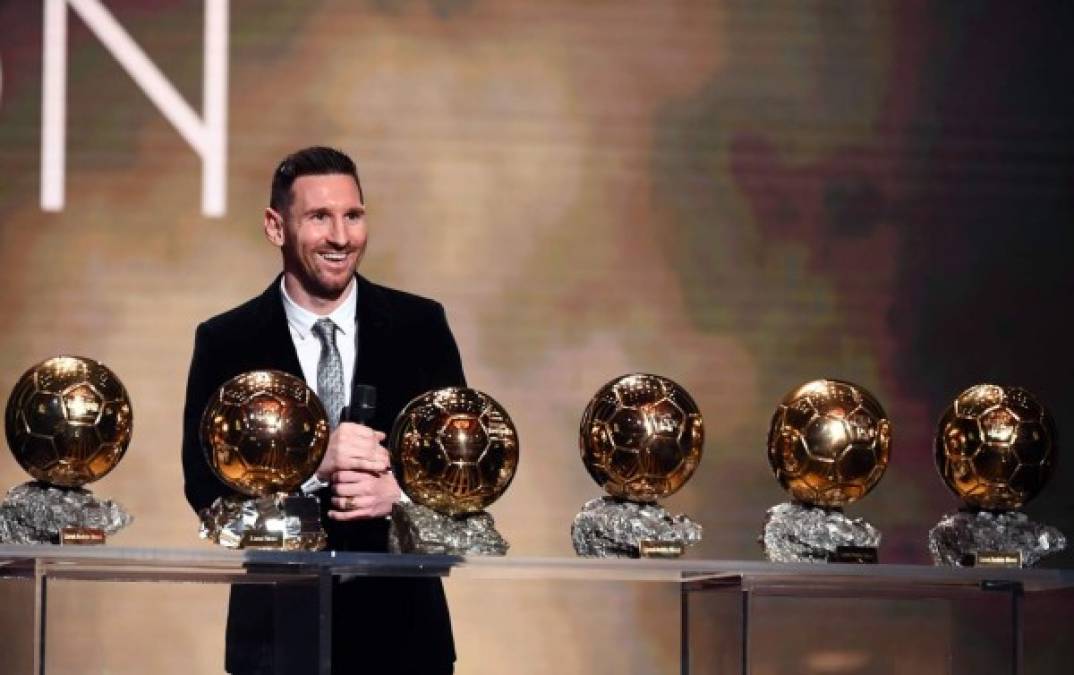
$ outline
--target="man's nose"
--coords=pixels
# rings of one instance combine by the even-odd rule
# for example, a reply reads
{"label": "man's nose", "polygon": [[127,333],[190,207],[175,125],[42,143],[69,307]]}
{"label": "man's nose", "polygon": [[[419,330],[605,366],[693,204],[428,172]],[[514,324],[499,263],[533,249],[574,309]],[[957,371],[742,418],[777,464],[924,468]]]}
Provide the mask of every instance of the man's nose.
{"label": "man's nose", "polygon": [[329,242],[340,247],[345,246],[347,242],[346,225],[342,217],[332,218],[332,224],[329,233]]}

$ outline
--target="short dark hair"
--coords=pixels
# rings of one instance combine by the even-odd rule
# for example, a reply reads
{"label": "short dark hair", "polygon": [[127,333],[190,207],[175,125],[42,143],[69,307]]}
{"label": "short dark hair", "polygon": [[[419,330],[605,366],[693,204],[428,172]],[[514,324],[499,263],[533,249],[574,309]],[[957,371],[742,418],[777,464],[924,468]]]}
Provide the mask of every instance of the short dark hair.
{"label": "short dark hair", "polygon": [[297,178],[308,175],[322,175],[341,174],[353,177],[358,187],[361,199],[364,203],[364,195],[355,163],[351,158],[341,151],[323,146],[314,146],[295,151],[280,162],[273,175],[269,206],[285,217],[293,197],[292,186]]}

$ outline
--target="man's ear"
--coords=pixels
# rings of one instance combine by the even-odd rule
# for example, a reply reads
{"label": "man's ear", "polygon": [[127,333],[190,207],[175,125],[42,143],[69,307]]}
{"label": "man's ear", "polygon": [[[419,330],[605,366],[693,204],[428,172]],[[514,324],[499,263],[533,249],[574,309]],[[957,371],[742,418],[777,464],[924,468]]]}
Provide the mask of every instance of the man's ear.
{"label": "man's ear", "polygon": [[284,222],[282,216],[272,208],[269,207],[264,210],[264,218],[263,227],[266,238],[274,245],[278,247],[282,247],[284,243]]}

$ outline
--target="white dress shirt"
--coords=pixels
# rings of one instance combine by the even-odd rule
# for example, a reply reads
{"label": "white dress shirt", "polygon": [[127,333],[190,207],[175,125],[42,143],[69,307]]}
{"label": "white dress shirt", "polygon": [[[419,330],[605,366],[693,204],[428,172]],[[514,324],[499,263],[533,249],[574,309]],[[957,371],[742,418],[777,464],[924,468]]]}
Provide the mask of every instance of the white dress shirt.
{"label": "white dress shirt", "polygon": [[[282,278],[281,293],[290,335],[296,350],[302,372],[307,385],[317,392],[317,368],[321,353],[321,342],[312,332],[313,324],[322,317],[298,305],[288,294]],[[342,362],[344,393],[344,404],[349,406],[356,355],[356,312],[357,302],[356,283],[352,280],[347,296],[343,303],[327,316],[337,326],[336,344]],[[302,492],[309,494],[329,485],[314,474],[301,487]]]}
{"label": "white dress shirt", "polygon": [[[301,307],[290,298],[281,278],[281,290],[285,312],[291,337],[296,349],[304,378],[308,386],[315,391],[317,386],[317,368],[321,351],[321,342],[312,332],[312,325],[322,317]],[[349,405],[356,357],[356,312],[357,302],[356,283],[352,281],[348,296],[338,308],[327,316],[335,323],[341,334],[336,334],[336,342],[342,362],[344,377],[345,405]],[[320,480],[315,473],[300,488],[303,493],[309,494],[328,486],[328,482]],[[410,502],[409,496],[401,492],[398,502]]]}
{"label": "white dress shirt", "polygon": [[[312,328],[316,321],[324,317],[316,314],[298,305],[288,294],[282,278],[281,291],[285,313],[291,338],[294,344],[305,381],[310,388],[317,392],[317,368],[321,353],[321,342],[312,332]],[[344,404],[349,406],[356,355],[356,312],[357,302],[356,283],[352,280],[347,296],[343,303],[327,316],[337,326],[336,345],[342,361],[344,396]]]}

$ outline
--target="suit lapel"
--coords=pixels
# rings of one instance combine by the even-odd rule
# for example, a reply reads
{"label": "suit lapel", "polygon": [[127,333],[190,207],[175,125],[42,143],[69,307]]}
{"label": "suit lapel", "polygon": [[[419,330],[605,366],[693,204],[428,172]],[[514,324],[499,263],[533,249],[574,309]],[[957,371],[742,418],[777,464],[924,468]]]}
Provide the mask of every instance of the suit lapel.
{"label": "suit lapel", "polygon": [[272,364],[273,368],[281,370],[304,380],[304,377],[296,350],[291,336],[283,306],[283,301],[280,289],[281,274],[260,297],[262,307],[257,316],[263,317],[260,333],[256,338],[262,362]]}
{"label": "suit lapel", "polygon": [[357,352],[355,362],[355,371],[352,380],[352,399],[354,393],[353,386],[360,384],[372,385],[378,389],[378,401],[384,401],[389,393],[392,382],[389,374],[385,369],[391,349],[391,316],[385,297],[380,289],[359,275],[357,277],[358,309]]}
{"label": "suit lapel", "polygon": [[387,349],[387,343],[390,333],[390,316],[385,299],[379,289],[361,276],[357,276],[358,308],[357,354],[355,363],[354,384],[371,384],[379,387],[387,381],[386,374],[383,370],[384,361],[383,357]]}

